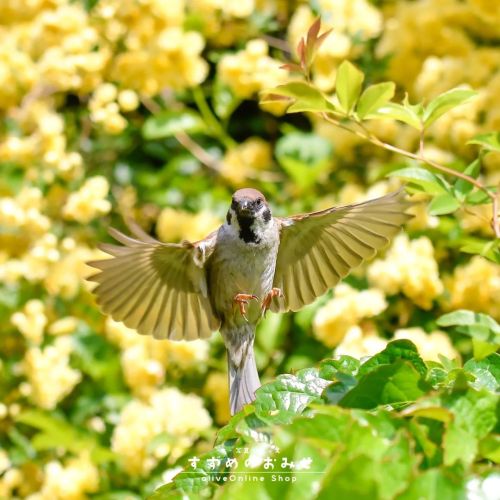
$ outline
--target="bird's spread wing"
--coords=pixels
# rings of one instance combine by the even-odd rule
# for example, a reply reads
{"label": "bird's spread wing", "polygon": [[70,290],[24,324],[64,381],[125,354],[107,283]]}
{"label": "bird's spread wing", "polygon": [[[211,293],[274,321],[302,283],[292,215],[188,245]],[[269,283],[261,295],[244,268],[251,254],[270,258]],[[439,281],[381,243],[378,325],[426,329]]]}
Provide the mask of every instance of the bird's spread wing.
{"label": "bird's spread wing", "polygon": [[281,238],[273,286],[283,290],[283,297],[274,297],[270,309],[276,312],[299,309],[324,293],[363,261],[370,258],[396,235],[405,221],[412,218],[404,211],[412,204],[405,200],[403,189],[383,197],[357,204],[332,208],[317,212],[281,219]]}
{"label": "bird's spread wing", "polygon": [[204,264],[213,250],[215,242],[215,233],[196,243],[169,244],[160,242],[148,235],[136,224],[129,221],[129,227],[136,238],[129,237],[114,229],[110,229],[110,235],[124,246],[102,244],[100,248],[114,258],[89,262],[87,264],[101,271],[88,279],[98,283],[94,293],[102,310],[114,319],[143,334],[151,335],[157,338],[183,339],[190,340],[209,337],[211,333],[219,328],[219,322],[214,315],[209,299]]}

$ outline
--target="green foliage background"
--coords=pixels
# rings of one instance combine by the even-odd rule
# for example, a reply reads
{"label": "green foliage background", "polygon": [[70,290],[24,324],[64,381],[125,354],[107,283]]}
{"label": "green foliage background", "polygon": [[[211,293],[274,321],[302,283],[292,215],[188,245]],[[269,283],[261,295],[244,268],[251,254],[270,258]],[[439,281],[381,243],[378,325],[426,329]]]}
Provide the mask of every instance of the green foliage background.
{"label": "green foliage background", "polygon": [[[0,498],[61,499],[216,498],[493,498],[499,487],[500,445],[498,415],[500,312],[500,249],[493,213],[498,210],[500,171],[499,115],[500,15],[489,2],[448,0],[382,1],[359,0],[295,2],[256,0],[235,2],[199,0],[173,2],[127,0],[6,2],[0,3],[0,246]],[[415,217],[386,255],[354,272],[342,285],[296,314],[268,315],[257,330],[256,358],[264,383],[255,402],[228,422],[225,353],[218,333],[210,341],[187,344],[147,339],[103,316],[93,300],[85,261],[103,256],[95,248],[111,225],[123,229],[125,217],[134,217],[146,230],[167,241],[201,238],[224,220],[232,191],[246,185],[264,191],[277,216],[359,201],[395,190],[403,181],[415,204]],[[233,481],[228,459],[237,459],[239,478],[265,477],[263,481]],[[318,15],[323,19],[322,31],[306,33]],[[332,28],[319,47],[315,37]],[[280,466],[293,460],[295,469]]]}

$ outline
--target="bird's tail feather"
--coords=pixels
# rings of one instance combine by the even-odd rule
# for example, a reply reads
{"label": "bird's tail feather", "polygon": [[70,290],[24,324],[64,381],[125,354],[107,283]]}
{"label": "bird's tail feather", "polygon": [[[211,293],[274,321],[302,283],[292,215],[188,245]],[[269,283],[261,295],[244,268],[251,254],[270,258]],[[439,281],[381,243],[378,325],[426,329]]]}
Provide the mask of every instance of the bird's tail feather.
{"label": "bird's tail feather", "polygon": [[230,398],[230,409],[232,415],[240,411],[244,405],[252,402],[255,398],[255,392],[260,386],[260,382],[255,361],[253,346],[255,335],[255,325],[249,323],[245,323],[241,325],[231,325],[231,327],[222,327],[221,332],[227,349]]}
{"label": "bird's tail feather", "polygon": [[232,360],[228,350],[228,367],[229,377],[230,399],[230,405],[231,415],[233,415],[241,410],[244,405],[252,402],[255,398],[255,392],[260,386],[260,382],[253,352],[253,345],[251,344],[242,359],[238,367]]}

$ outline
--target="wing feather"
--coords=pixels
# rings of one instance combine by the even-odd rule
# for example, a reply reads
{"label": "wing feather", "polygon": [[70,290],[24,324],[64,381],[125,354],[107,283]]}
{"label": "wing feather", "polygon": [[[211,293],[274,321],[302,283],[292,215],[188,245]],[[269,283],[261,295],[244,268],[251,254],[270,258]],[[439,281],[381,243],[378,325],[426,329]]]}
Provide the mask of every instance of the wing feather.
{"label": "wing feather", "polygon": [[352,269],[368,259],[373,257],[377,251],[386,246],[399,231],[404,223],[412,217],[405,211],[412,204],[405,200],[403,189],[383,197],[365,202],[297,216],[282,220],[281,237],[273,286],[282,289],[284,296],[274,298],[270,309],[274,311],[296,310],[311,302],[345,277]]}
{"label": "wing feather", "polygon": [[136,238],[128,236],[112,228],[109,231],[112,237],[123,245],[102,244],[101,249],[113,257],[86,263],[99,271],[88,279],[97,283],[94,293],[97,301],[104,312],[131,328],[135,328],[140,333],[160,338],[185,339],[191,340],[210,337],[212,331],[219,329],[220,322],[215,316],[209,300],[205,295],[207,290],[205,263],[215,244],[215,232],[201,242],[176,244],[161,243],[148,235],[133,221],[127,221],[129,228]]}

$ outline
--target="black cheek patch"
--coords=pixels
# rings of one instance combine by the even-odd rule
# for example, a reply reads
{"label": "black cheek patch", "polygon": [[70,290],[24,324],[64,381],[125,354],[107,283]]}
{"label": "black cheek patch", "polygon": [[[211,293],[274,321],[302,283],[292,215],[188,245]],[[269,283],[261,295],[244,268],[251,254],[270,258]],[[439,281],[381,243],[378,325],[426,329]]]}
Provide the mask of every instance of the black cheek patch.
{"label": "black cheek patch", "polygon": [[232,219],[232,214],[228,211],[226,216],[226,220],[228,225],[231,225]]}
{"label": "black cheek patch", "polygon": [[271,213],[269,209],[266,209],[263,214],[263,219],[267,224],[271,219]]}

